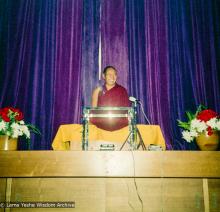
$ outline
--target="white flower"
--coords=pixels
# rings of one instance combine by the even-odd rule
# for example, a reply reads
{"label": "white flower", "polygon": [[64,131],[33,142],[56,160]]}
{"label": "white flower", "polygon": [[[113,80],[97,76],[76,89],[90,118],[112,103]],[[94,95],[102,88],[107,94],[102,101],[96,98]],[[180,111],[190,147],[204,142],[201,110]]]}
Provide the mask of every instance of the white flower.
{"label": "white flower", "polygon": [[209,126],[214,130],[220,130],[220,120],[215,117],[216,118],[213,118],[208,121],[207,122],[208,127]]}
{"label": "white flower", "polygon": [[13,129],[12,137],[14,138],[18,138],[18,137],[23,135],[22,131],[19,129],[17,130],[16,128],[14,131]]}
{"label": "white flower", "polygon": [[11,125],[12,131],[13,132],[12,135],[13,138],[18,138],[18,137],[23,135],[22,126],[24,125],[20,125],[16,123],[12,123]]}
{"label": "white flower", "polygon": [[201,121],[197,119],[193,119],[191,122],[191,129],[194,130],[195,130],[200,133],[206,130],[207,129],[207,125],[206,124],[204,121]]}
{"label": "white flower", "polygon": [[13,130],[14,131],[19,130],[20,129],[20,125],[16,123],[12,123],[11,126],[11,127]]}
{"label": "white flower", "polygon": [[0,131],[2,131],[6,130],[6,123],[3,121],[1,121],[0,124]]}
{"label": "white flower", "polygon": [[26,134],[24,135],[28,138],[30,138],[30,132],[27,126],[25,125],[21,125],[20,128],[23,134]]}
{"label": "white flower", "polygon": [[11,138],[18,138],[20,132],[18,130],[14,130],[11,136],[13,137]]}
{"label": "white flower", "polygon": [[197,132],[194,130],[190,131],[191,138],[192,137],[194,138],[198,136],[198,132]]}
{"label": "white flower", "polygon": [[211,119],[205,123],[213,129],[216,128],[216,124],[217,120],[216,118],[213,118]]}
{"label": "white flower", "polygon": [[184,138],[187,142],[191,142],[194,138],[191,133],[190,131],[183,131],[182,134],[183,140]]}
{"label": "white flower", "polygon": [[220,118],[216,123],[216,130],[220,130]]}
{"label": "white flower", "polygon": [[19,121],[19,124],[24,125],[25,124],[23,120]]}

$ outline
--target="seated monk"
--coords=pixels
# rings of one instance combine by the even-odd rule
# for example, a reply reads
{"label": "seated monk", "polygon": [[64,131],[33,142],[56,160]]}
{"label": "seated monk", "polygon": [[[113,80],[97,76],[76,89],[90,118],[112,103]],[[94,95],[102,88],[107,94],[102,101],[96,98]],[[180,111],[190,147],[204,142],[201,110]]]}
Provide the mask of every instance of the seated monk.
{"label": "seated monk", "polygon": [[[117,70],[112,66],[107,66],[103,71],[102,76],[105,81],[105,83],[102,87],[98,87],[94,89],[92,96],[92,107],[130,107],[131,105],[129,99],[128,94],[125,88],[120,85],[116,83],[117,77]],[[128,125],[128,119],[126,118],[92,118],[89,120],[99,128],[110,131],[118,130]],[[120,113],[120,111],[112,111],[110,112],[113,113]],[[106,112],[108,113],[111,111]]]}

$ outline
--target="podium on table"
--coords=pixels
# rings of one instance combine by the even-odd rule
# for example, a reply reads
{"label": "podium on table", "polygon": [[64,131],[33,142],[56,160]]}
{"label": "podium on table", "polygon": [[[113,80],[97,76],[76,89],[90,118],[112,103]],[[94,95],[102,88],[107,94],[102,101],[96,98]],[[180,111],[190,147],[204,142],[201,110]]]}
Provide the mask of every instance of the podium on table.
{"label": "podium on table", "polygon": [[[106,128],[110,131],[128,125],[128,135],[123,145],[124,145],[127,141],[130,146],[131,151],[132,150],[136,150],[140,147],[137,141],[137,136],[138,130],[136,124],[137,123],[136,118],[136,113],[135,108],[131,107],[84,107],[83,112],[83,123],[82,144],[82,149],[84,150],[88,150],[89,142],[89,124],[93,123],[94,124],[101,128]],[[144,143],[143,146],[146,150]],[[140,142],[142,142],[143,143],[141,139]]]}
{"label": "podium on table", "polygon": [[[83,150],[83,145],[90,150],[99,150],[101,144],[114,144],[115,150],[119,150],[130,134],[128,141],[123,149],[124,150],[128,150],[135,149],[131,144],[135,145],[139,142],[133,143],[132,142],[137,135],[136,131],[133,131],[135,124],[136,119],[134,120],[135,116],[134,112],[132,108],[115,108],[114,112],[120,109],[123,111],[120,115],[117,111],[117,114],[112,115],[113,113],[103,115],[107,116],[102,119],[110,118],[110,116],[115,116],[110,119],[127,119],[127,126],[124,127],[118,130],[111,131],[99,128],[96,125],[89,123],[89,120],[96,118],[102,118],[98,116],[104,116],[99,114],[92,115],[90,112],[94,112],[95,108],[85,108],[83,120],[84,126],[80,124],[70,124],[60,125],[60,126],[52,143],[53,150]],[[165,151],[165,141],[159,125],[151,125],[137,124],[136,126],[142,137],[145,146],[149,146],[150,144],[161,146]],[[88,140],[88,144],[86,144],[86,140]]]}

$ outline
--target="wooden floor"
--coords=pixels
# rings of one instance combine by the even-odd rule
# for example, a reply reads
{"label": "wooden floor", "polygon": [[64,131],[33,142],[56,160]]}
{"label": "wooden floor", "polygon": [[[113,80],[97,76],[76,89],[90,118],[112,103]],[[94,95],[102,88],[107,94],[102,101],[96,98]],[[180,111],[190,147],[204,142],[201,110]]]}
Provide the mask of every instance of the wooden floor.
{"label": "wooden floor", "polygon": [[[52,208],[48,209],[42,208],[8,208],[5,210],[18,211],[111,211],[153,211],[182,212],[193,211],[220,211],[220,152],[182,151],[147,152],[141,151],[117,151],[111,152],[89,151],[85,152],[79,151],[58,152],[54,151],[18,151],[12,152],[2,151],[0,155],[0,202],[75,202],[75,208],[68,209]],[[3,207],[0,211],[4,211]]]}

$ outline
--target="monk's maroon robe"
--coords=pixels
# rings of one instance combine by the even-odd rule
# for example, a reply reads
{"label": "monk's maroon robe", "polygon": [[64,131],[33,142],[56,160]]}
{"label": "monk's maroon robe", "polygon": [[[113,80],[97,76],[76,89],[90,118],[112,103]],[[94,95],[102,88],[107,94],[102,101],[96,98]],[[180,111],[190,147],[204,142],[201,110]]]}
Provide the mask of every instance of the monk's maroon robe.
{"label": "monk's maroon robe", "polygon": [[[130,102],[128,96],[128,94],[125,88],[117,84],[114,87],[109,90],[106,89],[106,86],[103,86],[103,89],[99,94],[97,107],[130,107]],[[118,130],[128,125],[128,119],[126,118],[94,118],[90,121],[98,127],[105,130],[111,131]],[[105,113],[121,113],[121,111],[108,111]]]}

